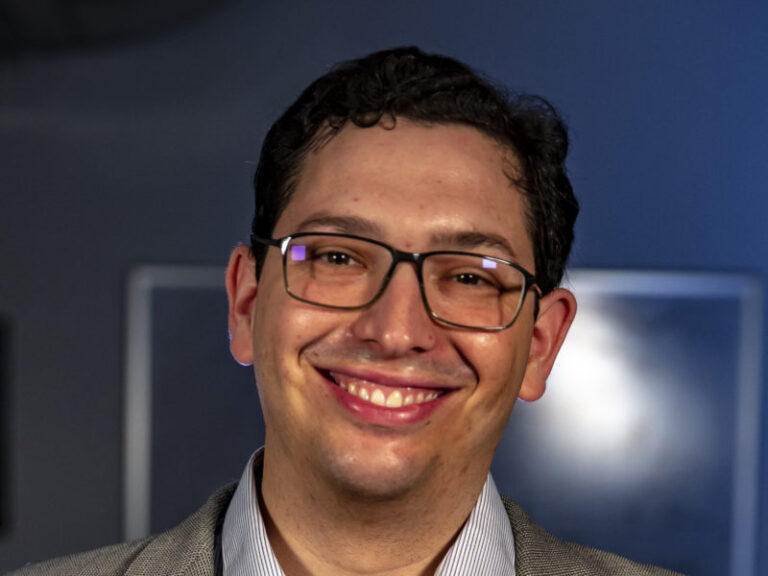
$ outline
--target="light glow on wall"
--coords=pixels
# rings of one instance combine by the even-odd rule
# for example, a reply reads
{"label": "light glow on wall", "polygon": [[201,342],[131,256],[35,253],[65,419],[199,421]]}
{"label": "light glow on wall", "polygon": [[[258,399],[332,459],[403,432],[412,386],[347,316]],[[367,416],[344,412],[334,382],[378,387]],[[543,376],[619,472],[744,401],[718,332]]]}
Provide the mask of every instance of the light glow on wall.
{"label": "light glow on wall", "polygon": [[648,465],[647,458],[654,441],[652,403],[642,382],[648,371],[639,370],[632,358],[630,337],[606,315],[592,310],[577,317],[548,384],[545,407],[552,423],[547,429],[553,449],[558,452],[560,458],[573,461],[614,478],[618,476],[626,480]]}

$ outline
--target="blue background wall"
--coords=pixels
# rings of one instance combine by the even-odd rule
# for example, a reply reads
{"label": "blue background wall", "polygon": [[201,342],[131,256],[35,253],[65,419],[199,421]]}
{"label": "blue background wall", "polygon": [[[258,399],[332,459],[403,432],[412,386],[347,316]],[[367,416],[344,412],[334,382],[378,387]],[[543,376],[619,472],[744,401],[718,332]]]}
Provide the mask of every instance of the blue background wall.
{"label": "blue background wall", "polygon": [[[574,266],[732,271],[768,278],[768,195],[768,106],[768,5],[761,2],[573,2],[568,0],[537,2],[352,2],[323,3],[291,1],[235,2],[169,33],[125,46],[93,51],[3,59],[0,77],[0,317],[10,328],[6,390],[0,390],[7,433],[2,463],[8,522],[0,530],[0,570],[52,555],[113,542],[121,537],[123,302],[125,276],[136,263],[171,262],[221,265],[233,245],[247,236],[252,205],[249,182],[262,138],[272,120],[306,83],[337,61],[391,45],[412,44],[458,57],[511,88],[544,94],[563,110],[572,130],[571,176],[583,206],[573,258]],[[760,573],[768,573],[768,488],[761,492]],[[767,448],[763,448],[762,478],[766,478]]]}

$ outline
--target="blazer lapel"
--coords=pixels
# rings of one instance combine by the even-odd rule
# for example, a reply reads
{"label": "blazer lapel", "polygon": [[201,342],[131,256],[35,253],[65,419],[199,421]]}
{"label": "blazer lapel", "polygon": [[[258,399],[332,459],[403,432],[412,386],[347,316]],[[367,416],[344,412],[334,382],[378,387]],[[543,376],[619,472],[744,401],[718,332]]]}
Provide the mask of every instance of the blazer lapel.
{"label": "blazer lapel", "polygon": [[226,510],[236,485],[232,484],[219,490],[195,513],[176,527],[153,538],[137,556],[126,572],[126,576],[157,576],[161,574],[169,576],[214,576],[214,548],[216,527]]}

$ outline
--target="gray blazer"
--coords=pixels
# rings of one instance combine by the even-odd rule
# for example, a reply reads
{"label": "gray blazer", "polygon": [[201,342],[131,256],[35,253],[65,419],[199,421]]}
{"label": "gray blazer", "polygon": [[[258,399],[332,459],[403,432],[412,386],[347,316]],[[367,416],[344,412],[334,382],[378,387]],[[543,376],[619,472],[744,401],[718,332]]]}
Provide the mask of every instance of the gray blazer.
{"label": "gray blazer", "polygon": [[[179,525],[169,531],[137,541],[116,545],[52,560],[19,569],[7,576],[214,576],[214,538],[217,524],[225,513],[236,485],[230,485],[215,493],[199,510]],[[674,572],[635,563],[612,554],[559,540],[532,522],[518,505],[507,499],[503,499],[514,532],[517,576],[675,576]]]}

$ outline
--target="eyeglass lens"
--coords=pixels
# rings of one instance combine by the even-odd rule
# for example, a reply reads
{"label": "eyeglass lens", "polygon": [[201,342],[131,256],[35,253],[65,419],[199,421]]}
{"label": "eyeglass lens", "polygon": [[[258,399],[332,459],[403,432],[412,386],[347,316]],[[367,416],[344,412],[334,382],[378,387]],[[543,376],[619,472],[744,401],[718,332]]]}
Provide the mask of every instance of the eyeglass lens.
{"label": "eyeglass lens", "polygon": [[[330,307],[353,308],[365,306],[375,299],[382,289],[392,266],[393,254],[384,246],[360,239],[328,235],[303,235],[290,240],[284,254],[286,287],[293,296],[311,303]],[[493,258],[479,255],[443,253],[438,252],[425,257],[422,262],[422,276],[424,296],[433,315],[445,321],[469,327],[505,327],[514,320],[524,296],[525,279],[523,273],[514,267]]]}

